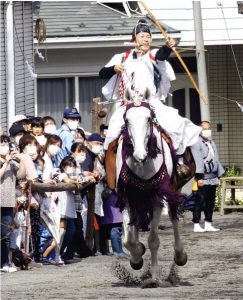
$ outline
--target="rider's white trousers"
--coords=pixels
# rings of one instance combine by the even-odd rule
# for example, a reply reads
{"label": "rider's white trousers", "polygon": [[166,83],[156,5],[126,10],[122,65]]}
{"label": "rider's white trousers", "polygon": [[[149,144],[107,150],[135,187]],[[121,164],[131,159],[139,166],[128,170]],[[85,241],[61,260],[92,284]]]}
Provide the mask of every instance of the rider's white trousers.
{"label": "rider's white trousers", "polygon": [[[156,116],[157,120],[164,130],[168,133],[171,138],[173,142],[174,147],[176,151],[177,155],[183,154],[186,148],[196,143],[199,135],[201,131],[201,127],[197,126],[188,119],[182,117],[178,114],[178,110],[171,107],[165,105],[160,101],[156,99],[151,99],[150,104],[154,109]],[[104,145],[104,149],[107,150],[110,143],[116,139],[120,135],[121,129],[124,124],[124,120],[123,118],[126,108],[123,104],[114,112],[110,120],[108,129]]]}

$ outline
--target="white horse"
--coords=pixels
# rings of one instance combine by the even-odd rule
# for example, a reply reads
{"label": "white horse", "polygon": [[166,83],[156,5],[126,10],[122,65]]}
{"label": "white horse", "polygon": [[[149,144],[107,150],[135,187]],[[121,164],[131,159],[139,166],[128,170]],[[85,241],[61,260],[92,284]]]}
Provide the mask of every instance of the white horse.
{"label": "white horse", "polygon": [[135,102],[128,104],[124,116],[125,125],[122,134],[123,138],[119,145],[117,150],[116,167],[117,189],[120,196],[123,213],[124,237],[123,241],[124,245],[131,255],[130,264],[133,269],[137,270],[142,268],[143,264],[143,259],[142,257],[145,252],[145,246],[139,240],[139,228],[144,225],[150,224],[150,230],[148,240],[148,246],[151,252],[151,269],[152,281],[159,284],[159,271],[157,254],[160,243],[158,235],[158,228],[164,200],[168,202],[169,212],[173,227],[175,244],[174,245],[174,260],[177,265],[182,266],[186,264],[187,260],[187,255],[184,249],[180,236],[178,228],[177,207],[179,203],[180,194],[172,192],[169,181],[173,170],[173,162],[170,149],[167,143],[161,139],[161,133],[158,126],[155,123],[155,115],[148,102],[145,101],[141,102]]}

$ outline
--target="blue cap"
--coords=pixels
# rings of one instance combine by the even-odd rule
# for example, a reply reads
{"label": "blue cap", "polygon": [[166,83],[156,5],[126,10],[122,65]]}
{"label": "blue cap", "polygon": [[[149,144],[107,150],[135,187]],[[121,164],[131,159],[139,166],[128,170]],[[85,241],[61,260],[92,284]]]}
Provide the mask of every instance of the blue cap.
{"label": "blue cap", "polygon": [[88,137],[88,141],[91,141],[89,142],[94,141],[102,142],[103,144],[104,140],[101,136],[101,135],[97,133],[94,133],[92,134]]}
{"label": "blue cap", "polygon": [[63,115],[64,118],[80,118],[81,120],[81,116],[76,108],[71,108],[69,107],[65,109]]}

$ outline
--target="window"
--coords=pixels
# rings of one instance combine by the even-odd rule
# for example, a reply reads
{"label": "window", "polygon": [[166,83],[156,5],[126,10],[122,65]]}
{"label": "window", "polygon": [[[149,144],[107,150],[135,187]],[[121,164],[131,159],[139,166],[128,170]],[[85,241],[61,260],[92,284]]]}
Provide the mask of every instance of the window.
{"label": "window", "polygon": [[37,79],[37,88],[38,110],[38,115],[43,117],[47,115],[52,116],[56,120],[57,126],[61,125],[62,115],[63,117],[63,112],[65,108],[74,105],[74,78],[47,78],[43,79]]}
{"label": "window", "polygon": [[173,107],[177,109],[178,109],[179,116],[180,115],[189,119],[195,124],[200,124],[201,120],[200,100],[197,92],[195,89],[187,87],[188,88],[183,88],[176,90],[173,91],[172,96],[168,96],[168,105]]}

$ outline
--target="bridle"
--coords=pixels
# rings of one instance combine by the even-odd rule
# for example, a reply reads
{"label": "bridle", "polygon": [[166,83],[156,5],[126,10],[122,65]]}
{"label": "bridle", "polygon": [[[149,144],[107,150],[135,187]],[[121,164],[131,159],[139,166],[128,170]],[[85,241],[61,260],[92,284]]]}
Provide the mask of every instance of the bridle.
{"label": "bridle", "polygon": [[[124,122],[124,126],[123,126],[121,134],[123,138],[123,146],[122,153],[123,159],[130,157],[138,163],[143,164],[144,164],[146,160],[148,157],[152,158],[156,157],[158,153],[161,153],[161,151],[157,146],[157,141],[156,137],[153,132],[153,127],[158,124],[157,123],[156,117],[154,111],[148,102],[149,101],[136,101],[128,102],[126,105],[126,109],[124,115],[123,114]],[[148,121],[149,123],[149,130],[147,146],[148,150],[148,154],[144,161],[137,162],[135,158],[133,157],[134,147],[131,136],[130,135],[128,125],[127,112],[132,108],[135,108],[144,107],[150,110],[150,117]]]}

